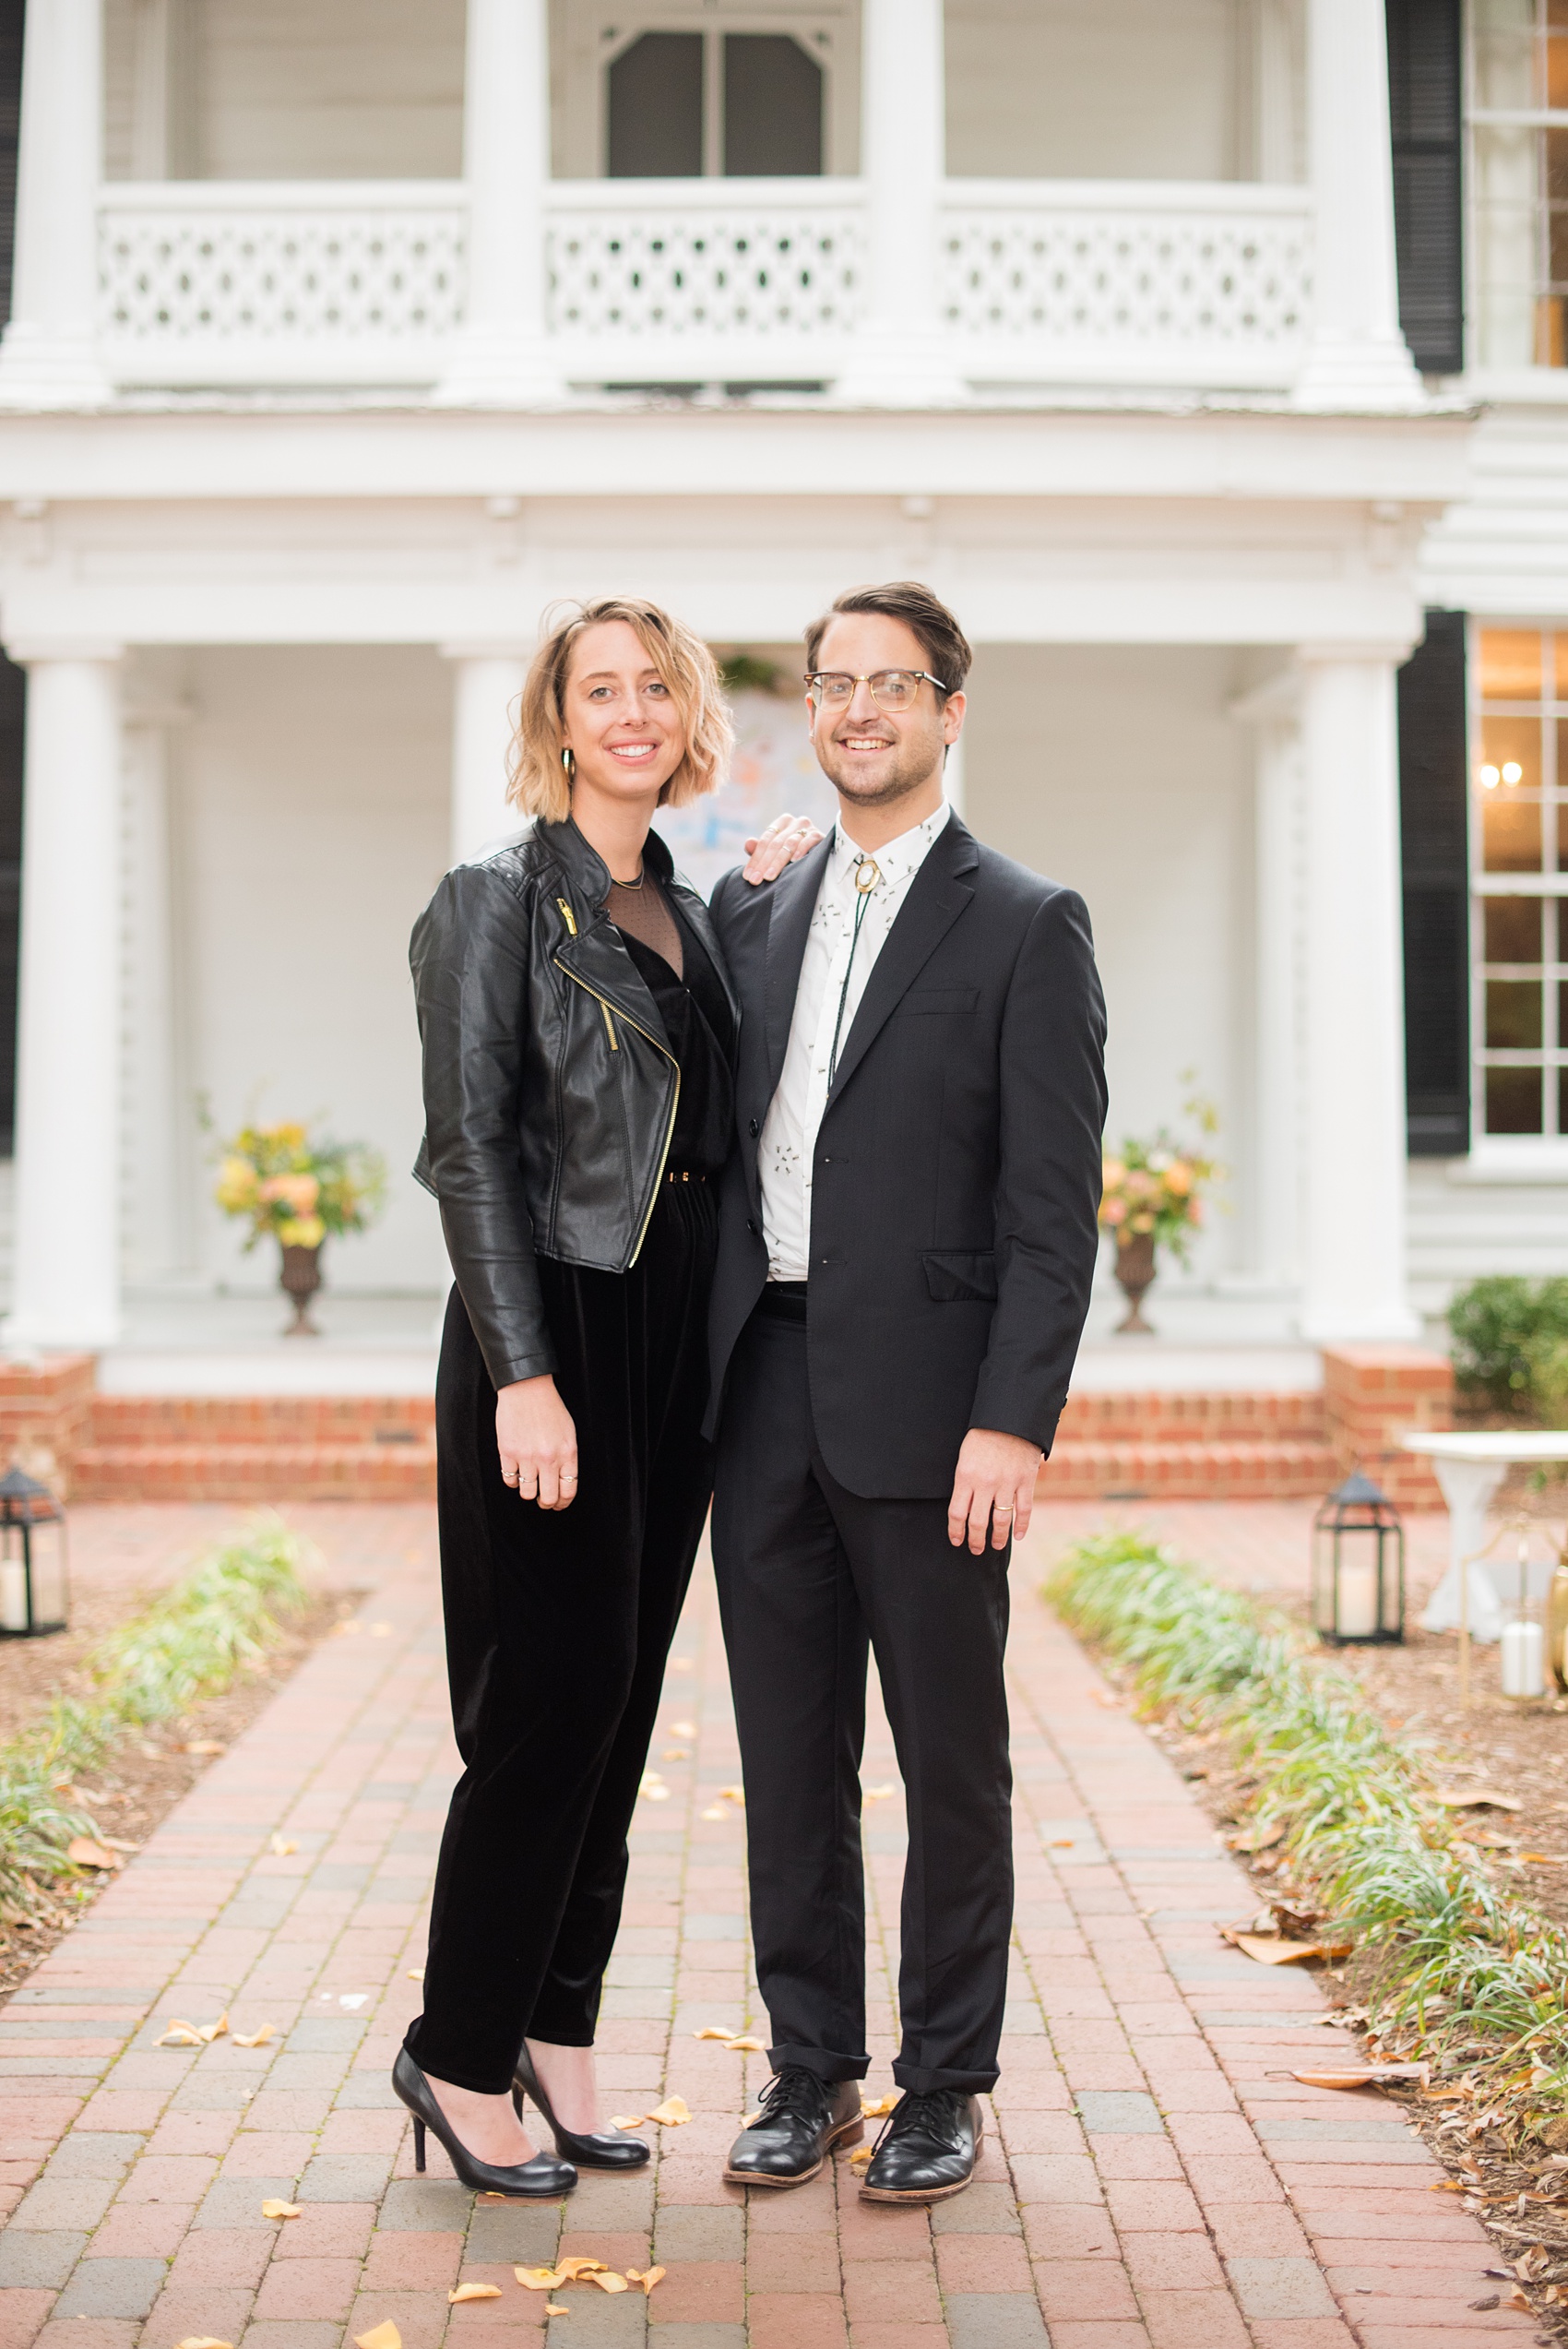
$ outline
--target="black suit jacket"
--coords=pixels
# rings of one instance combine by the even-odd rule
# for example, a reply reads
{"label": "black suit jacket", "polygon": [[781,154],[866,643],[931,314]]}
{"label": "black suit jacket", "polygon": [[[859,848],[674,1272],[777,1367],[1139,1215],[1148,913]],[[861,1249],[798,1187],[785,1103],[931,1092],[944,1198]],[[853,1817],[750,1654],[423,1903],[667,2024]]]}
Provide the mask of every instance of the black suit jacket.
{"label": "black suit jacket", "polygon": [[[928,853],[878,957],[843,1049],[815,1147],[809,1270],[809,1371],[816,1439],[833,1477],[862,1497],[946,1497],[965,1431],[973,1425],[1015,1434],[1050,1450],[1086,1318],[1097,1247],[1105,1092],[1105,1018],[1087,911],[1080,897],[980,844],[954,815]],[[724,1175],[719,1253],[710,1316],[711,1432],[719,1425],[730,1356],[767,1277],[757,1173],[758,1138],[783,1065],[808,931],[830,841],[760,888],[727,875],[711,906],[742,1011],[737,1103],[740,1145]]]}

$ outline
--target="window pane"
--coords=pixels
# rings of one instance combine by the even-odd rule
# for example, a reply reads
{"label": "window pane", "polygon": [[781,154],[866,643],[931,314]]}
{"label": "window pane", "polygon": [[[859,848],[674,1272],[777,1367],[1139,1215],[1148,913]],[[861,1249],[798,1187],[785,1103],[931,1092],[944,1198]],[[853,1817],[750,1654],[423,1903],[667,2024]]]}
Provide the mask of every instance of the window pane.
{"label": "window pane", "polygon": [[1485,990],[1486,1004],[1485,1042],[1488,1049],[1538,1050],[1543,1043],[1542,985],[1537,981],[1488,981]]}
{"label": "window pane", "polygon": [[1568,1067],[1560,1067],[1557,1072],[1558,1131],[1560,1135],[1568,1135]]}
{"label": "window pane", "polygon": [[725,100],[724,169],[726,175],[819,175],[823,167],[824,76],[821,66],[789,34],[725,34],[723,58]]}
{"label": "window pane", "polygon": [[1485,1072],[1485,1108],[1486,1128],[1491,1135],[1538,1135],[1542,1130],[1542,1070],[1535,1067],[1489,1067]]}
{"label": "window pane", "polygon": [[1541,637],[1538,630],[1483,628],[1480,632],[1480,691],[1483,700],[1528,701],[1539,698],[1541,680]]}
{"label": "window pane", "polygon": [[1490,964],[1537,964],[1541,960],[1542,931],[1540,900],[1505,897],[1483,900],[1483,960]]}
{"label": "window pane", "polygon": [[1481,809],[1485,869],[1493,872],[1538,872],[1541,868],[1541,814],[1539,803],[1500,789],[1483,793]]}
{"label": "window pane", "polygon": [[[1558,1031],[1560,1040],[1568,1039],[1568,984],[1560,982],[1558,987]],[[1560,1118],[1559,1129],[1562,1134],[1568,1135],[1568,1123]]]}
{"label": "window pane", "polygon": [[1481,782],[1485,788],[1500,781],[1505,792],[1539,790],[1541,779],[1541,723],[1534,718],[1507,718],[1487,717],[1481,728]]}
{"label": "window pane", "polygon": [[609,177],[696,177],[703,172],[703,34],[649,31],[632,43],[609,67]]}
{"label": "window pane", "polygon": [[[1545,45],[1546,102],[1554,109],[1568,107],[1568,43],[1561,30],[1548,37]],[[1562,20],[1558,17],[1555,20],[1560,26]]]}
{"label": "window pane", "polygon": [[1477,102],[1488,108],[1529,106],[1534,97],[1532,66],[1535,44],[1532,36],[1534,10],[1530,0],[1474,0]]}

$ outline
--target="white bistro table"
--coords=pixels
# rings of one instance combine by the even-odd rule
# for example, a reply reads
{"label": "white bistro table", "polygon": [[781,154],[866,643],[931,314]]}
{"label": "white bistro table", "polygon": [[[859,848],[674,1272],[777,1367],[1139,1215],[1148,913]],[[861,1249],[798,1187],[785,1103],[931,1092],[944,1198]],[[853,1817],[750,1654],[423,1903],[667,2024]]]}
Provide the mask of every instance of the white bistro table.
{"label": "white bistro table", "polygon": [[1496,1580],[1478,1557],[1487,1545],[1486,1520],[1489,1505],[1511,1465],[1521,1463],[1538,1465],[1568,1461],[1568,1430],[1491,1430],[1467,1432],[1410,1433],[1402,1439],[1406,1449],[1430,1457],[1451,1515],[1451,1561],[1421,1616],[1422,1628],[1438,1632],[1460,1625],[1462,1577],[1468,1575],[1467,1628],[1472,1639],[1493,1642],[1501,1637],[1504,1617]]}

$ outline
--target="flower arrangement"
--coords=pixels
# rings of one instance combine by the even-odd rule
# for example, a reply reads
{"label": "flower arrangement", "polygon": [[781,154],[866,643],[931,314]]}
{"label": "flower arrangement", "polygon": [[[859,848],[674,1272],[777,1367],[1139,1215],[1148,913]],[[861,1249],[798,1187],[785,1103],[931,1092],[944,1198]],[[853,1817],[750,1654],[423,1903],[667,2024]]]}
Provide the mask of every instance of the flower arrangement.
{"label": "flower arrangement", "polygon": [[283,1247],[318,1248],[328,1233],[337,1235],[366,1230],[384,1204],[386,1168],[380,1154],[366,1145],[312,1140],[304,1123],[291,1121],[269,1126],[246,1126],[221,1146],[219,1176],[213,1194],[217,1205],[229,1215],[249,1219],[252,1227],[244,1245],[247,1253],[264,1235],[275,1236]]}
{"label": "flower arrangement", "polygon": [[[1118,1154],[1105,1153],[1099,1223],[1114,1234],[1119,1246],[1146,1236],[1156,1247],[1167,1247],[1179,1261],[1186,1262],[1194,1234],[1204,1222],[1203,1191],[1224,1176],[1224,1167],[1197,1146],[1182,1145],[1163,1127],[1146,1140],[1126,1138]],[[1206,1138],[1218,1132],[1218,1115],[1210,1103],[1195,1098],[1185,1103],[1185,1112]]]}

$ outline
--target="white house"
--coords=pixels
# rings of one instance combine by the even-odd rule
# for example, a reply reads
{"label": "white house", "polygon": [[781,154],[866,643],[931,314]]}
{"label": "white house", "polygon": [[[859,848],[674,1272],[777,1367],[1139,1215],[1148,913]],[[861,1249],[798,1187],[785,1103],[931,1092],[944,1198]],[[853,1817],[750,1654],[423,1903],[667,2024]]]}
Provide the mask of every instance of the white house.
{"label": "white house", "polygon": [[[1111,1012],[1112,1136],[1177,1117],[1192,1083],[1218,1103],[1232,1201],[1166,1306],[1172,1329],[1217,1341],[1401,1338],[1478,1270],[1568,1269],[1568,944],[1551,926],[1568,850],[1568,16],[1554,1],[1384,0],[31,0],[25,10],[12,317],[0,350],[0,636],[26,679],[12,1347],[113,1349],[126,1330],[271,1281],[213,1210],[200,1099],[218,1121],[315,1112],[385,1150],[395,1174],[386,1221],[331,1260],[334,1291],[402,1296],[419,1331],[445,1271],[434,1210],[406,1176],[421,1116],[405,939],[444,864],[499,831],[507,703],[552,598],[625,589],[668,600],[721,646],[798,674],[800,628],[842,584],[917,572],[954,602],[978,648],[957,795],[985,838],[1084,889],[1095,916]],[[789,767],[795,705],[752,694],[744,715],[764,766]],[[23,731],[0,680],[0,766]]]}

